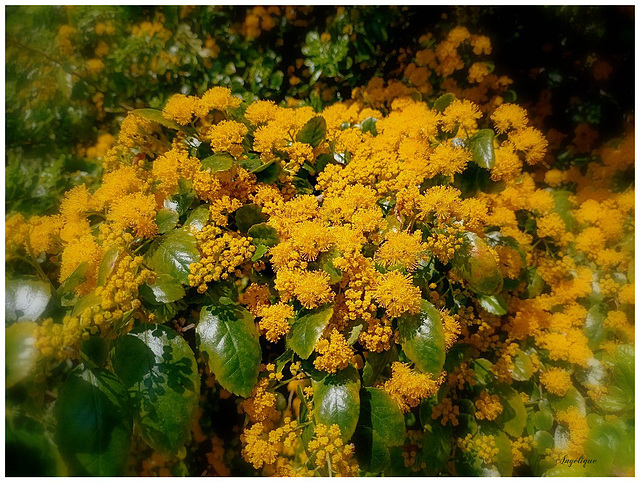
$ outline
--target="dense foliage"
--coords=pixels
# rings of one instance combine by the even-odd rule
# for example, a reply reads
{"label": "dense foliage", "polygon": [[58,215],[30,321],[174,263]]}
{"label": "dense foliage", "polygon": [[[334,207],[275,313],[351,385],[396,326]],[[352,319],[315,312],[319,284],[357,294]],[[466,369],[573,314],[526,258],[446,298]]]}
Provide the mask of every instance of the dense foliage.
{"label": "dense foliage", "polygon": [[[49,116],[62,124],[15,131],[38,143],[66,132],[75,137],[68,145],[82,144],[98,124],[106,128],[93,147],[72,152],[61,148],[55,171],[42,170],[34,185],[53,188],[40,207],[25,192],[24,139],[14,138],[19,150],[8,149],[7,196],[11,213],[6,220],[6,318],[7,456],[12,474],[131,475],[431,476],[435,475],[608,476],[634,473],[634,140],[632,123],[618,138],[602,144],[579,116],[571,140],[543,132],[545,107],[538,102],[533,118],[517,102],[516,87],[493,61],[491,39],[458,26],[443,34],[425,34],[386,70],[388,29],[407,29],[400,9],[386,16],[374,8],[338,9],[328,16],[328,31],[314,33],[314,9],[169,9],[155,10],[77,8],[40,10],[59,29],[37,28],[39,15],[14,25],[39,32],[41,43],[66,53],[55,69],[70,82],[70,99],[54,85],[47,101],[36,84],[20,82],[21,62],[43,63],[22,47],[8,54],[8,119],[24,127],[33,116]],[[295,37],[307,60],[289,70],[277,46]],[[343,41],[355,32],[372,34],[360,43]],[[286,89],[288,101],[275,103],[277,89]],[[32,109],[20,110],[25,95],[33,101]]]}

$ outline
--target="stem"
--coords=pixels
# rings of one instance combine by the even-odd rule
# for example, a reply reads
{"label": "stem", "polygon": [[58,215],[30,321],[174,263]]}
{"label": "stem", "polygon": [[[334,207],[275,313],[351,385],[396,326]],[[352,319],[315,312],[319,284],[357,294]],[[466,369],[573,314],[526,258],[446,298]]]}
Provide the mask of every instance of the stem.
{"label": "stem", "polygon": [[30,256],[33,262],[31,265],[35,268],[39,275],[42,279],[50,284],[54,293],[57,293],[57,290],[51,281],[47,276],[42,269],[35,256],[32,248],[30,242],[29,237],[27,237],[25,243],[27,247]]}

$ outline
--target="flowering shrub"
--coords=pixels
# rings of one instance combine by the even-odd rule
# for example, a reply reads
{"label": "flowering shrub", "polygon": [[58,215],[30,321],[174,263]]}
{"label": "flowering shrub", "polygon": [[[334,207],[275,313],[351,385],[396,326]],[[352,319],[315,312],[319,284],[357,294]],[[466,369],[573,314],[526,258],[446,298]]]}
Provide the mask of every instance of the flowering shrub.
{"label": "flowering shrub", "polygon": [[[485,116],[475,103],[445,94],[431,105],[410,97],[397,97],[384,112],[356,102],[334,104],[316,115],[310,107],[282,108],[267,100],[244,104],[227,89],[215,87],[201,97],[173,96],[161,112],[146,109],[130,112],[104,162],[105,173],[96,191],[79,186],[66,193],[57,215],[24,219],[19,215],[7,219],[7,257],[18,272],[25,263],[37,269],[41,279],[17,279],[8,284],[12,342],[31,345],[29,366],[8,377],[9,387],[34,372],[34,381],[66,379],[55,396],[43,392],[38,402],[53,409],[58,448],[71,474],[122,473],[126,467],[133,420],[137,436],[157,453],[172,456],[217,435],[215,421],[202,422],[211,399],[238,395],[238,410],[245,414],[240,443],[242,458],[262,474],[354,475],[359,474],[559,474],[566,470],[560,456],[601,458],[603,434],[615,434],[615,457],[587,470],[599,474],[627,471],[634,458],[626,451],[633,413],[633,272],[627,270],[634,205],[633,190],[611,193],[612,179],[633,164],[632,137],[601,150],[601,164],[545,172],[546,190],[523,168],[543,161],[547,142],[516,104],[503,104]],[[119,425],[109,426],[111,445],[94,441],[95,433],[72,432],[80,406],[101,429],[117,414]],[[25,292],[44,303],[24,307]],[[97,396],[110,406],[90,403]],[[226,469],[225,451],[218,464]]]}
{"label": "flowering shrub", "polygon": [[[547,138],[530,121],[527,111],[510,100],[509,79],[492,73],[490,40],[458,27],[437,43],[428,35],[396,74],[404,80],[375,78],[353,92],[353,99],[317,109],[307,104],[284,108],[269,100],[246,101],[224,86],[207,89],[201,95],[175,94],[164,104],[130,110],[122,122],[117,136],[105,143],[101,174],[67,191],[53,215],[13,215],[6,219],[7,460],[29,457],[26,473],[84,475],[472,476],[602,476],[634,474],[634,185],[628,178],[634,167],[634,131],[610,143],[581,145],[589,155],[549,159]],[[251,35],[264,28],[265,16],[244,26]]]}

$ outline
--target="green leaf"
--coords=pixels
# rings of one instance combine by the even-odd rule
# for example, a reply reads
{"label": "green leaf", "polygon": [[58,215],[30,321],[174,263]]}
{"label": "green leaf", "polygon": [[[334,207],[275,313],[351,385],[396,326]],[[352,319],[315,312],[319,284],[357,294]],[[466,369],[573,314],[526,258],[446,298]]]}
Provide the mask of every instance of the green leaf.
{"label": "green leaf", "polygon": [[468,139],[467,144],[473,156],[473,161],[481,167],[487,169],[491,169],[495,164],[494,139],[494,132],[490,129],[482,129]]}
{"label": "green leaf", "polygon": [[489,313],[495,315],[501,316],[507,314],[507,306],[505,298],[501,295],[495,295],[491,296],[485,295],[479,295],[477,298],[479,303],[481,307]]}
{"label": "green leaf", "polygon": [[334,259],[341,256],[340,252],[334,249],[328,252],[324,252],[319,255],[318,260],[318,267],[324,271],[329,274],[330,278],[329,283],[331,285],[338,283],[342,280],[343,276],[340,270],[335,267],[334,263]]}
{"label": "green leaf", "polygon": [[263,164],[258,155],[249,154],[247,157],[238,160],[238,164],[244,169],[248,171],[253,173],[257,170],[263,170],[269,164],[273,163],[273,161],[269,163]]}
{"label": "green leaf", "polygon": [[56,439],[59,449],[69,468],[71,474],[78,476],[122,476],[128,463],[130,443],[132,432],[132,417],[128,410],[128,396],[126,390],[113,374],[103,369],[85,370],[74,372],[62,386],[55,407],[56,423]]}
{"label": "green leaf", "polygon": [[275,246],[279,241],[279,237],[276,229],[272,227],[265,223],[259,223],[250,227],[247,232],[248,235],[253,238],[252,243],[257,246],[262,245],[269,247]]}
{"label": "green leaf", "polygon": [[370,352],[367,354],[362,376],[362,381],[365,386],[373,386],[379,377],[390,365],[390,363],[398,360],[398,356],[396,346],[394,343],[390,350],[379,353],[374,352]]}
{"label": "green leaf", "polygon": [[497,263],[488,246],[484,240],[474,233],[470,232],[466,232],[464,245],[461,249],[457,251],[452,262],[454,268],[458,275],[466,280],[470,289],[476,293],[487,295],[493,295],[497,294],[502,290],[503,284],[503,278]]}
{"label": "green leaf", "polygon": [[632,474],[634,467],[634,450],[635,442],[633,426],[619,419],[608,422],[604,421],[590,428],[588,437],[584,444],[585,459],[589,459],[593,462],[587,465],[589,476],[606,476]]}
{"label": "green leaf", "polygon": [[536,428],[537,429],[543,431],[548,431],[552,428],[554,421],[553,414],[547,409],[542,409],[535,413],[533,417],[533,422]]}
{"label": "green leaf", "polygon": [[91,292],[84,296],[77,301],[73,308],[72,312],[72,316],[79,316],[87,309],[96,306],[102,302],[101,296],[96,295],[95,292]]}
{"label": "green leaf", "polygon": [[250,172],[255,173],[257,181],[268,184],[275,183],[279,178],[282,172],[282,169],[278,163],[272,161],[268,163],[263,164],[256,168]]}
{"label": "green leaf", "polygon": [[152,121],[160,124],[171,129],[178,130],[183,130],[184,128],[176,122],[169,120],[165,118],[160,110],[147,108],[143,108],[141,109],[134,109],[131,113],[150,121]]}
{"label": "green leaf", "polygon": [[451,436],[451,432],[449,426],[443,426],[438,420],[432,421],[424,429],[422,449],[422,460],[426,465],[425,471],[431,476],[436,475],[442,471],[450,457],[452,449]]}
{"label": "green leaf", "polygon": [[617,349],[612,374],[613,378],[611,386],[608,388],[608,392],[597,401],[597,406],[607,412],[627,412],[631,415],[633,414],[635,389],[634,350],[632,346],[621,345]]}
{"label": "green leaf", "polygon": [[365,119],[360,123],[361,130],[363,133],[370,132],[373,136],[377,136],[377,132],[376,125],[377,119],[373,117],[369,117]]}
{"label": "green leaf", "polygon": [[11,323],[19,321],[35,321],[40,317],[47,307],[51,298],[51,285],[45,281],[35,278],[21,278],[7,281],[5,292],[5,318],[7,323]]}
{"label": "green leaf", "polygon": [[573,231],[576,226],[576,221],[573,212],[573,205],[570,200],[574,193],[564,190],[559,191],[555,190],[552,193],[555,205],[555,212],[563,219],[568,231]]}
{"label": "green leaf", "polygon": [[153,242],[146,256],[149,268],[160,274],[168,274],[174,277],[186,286],[189,283],[188,278],[190,265],[200,260],[200,254],[197,248],[195,239],[193,235],[184,229],[176,229]]}
{"label": "green leaf", "polygon": [[175,454],[184,444],[188,438],[196,413],[200,391],[200,378],[194,355],[188,343],[173,330],[165,326],[150,324],[143,324],[117,340],[111,355],[111,363],[114,371],[129,393],[132,401],[135,421],[146,443],[158,452],[165,454]]}
{"label": "green leaf", "polygon": [[113,247],[107,251],[103,257],[98,273],[97,284],[99,286],[104,286],[109,276],[113,270],[120,254],[120,249],[117,247]]}
{"label": "green leaf", "polygon": [[86,278],[86,274],[90,265],[85,261],[80,264],[64,281],[60,286],[57,291],[61,295],[70,293],[77,287],[84,282]]}
{"label": "green leaf", "polygon": [[433,109],[439,112],[443,112],[447,107],[457,99],[452,93],[446,93],[442,95],[437,99],[436,99],[433,105]]}
{"label": "green leaf", "polygon": [[530,379],[533,373],[533,364],[529,355],[518,349],[515,356],[513,360],[513,366],[512,373],[514,380],[519,381],[526,381]]}
{"label": "green leaf", "polygon": [[209,207],[205,205],[199,206],[191,212],[184,224],[184,228],[189,231],[198,231],[202,230],[202,229],[209,219],[210,213]]}
{"label": "green leaf", "polygon": [[144,299],[154,305],[159,305],[176,301],[182,299],[185,295],[185,290],[180,282],[170,275],[166,274],[161,274],[156,277],[155,283],[149,285],[147,284],[142,285],[139,290]]}
{"label": "green leaf", "polygon": [[267,217],[263,213],[260,207],[254,204],[246,204],[239,208],[235,213],[235,218],[236,224],[239,230],[244,233],[247,233],[252,226],[267,221]]}
{"label": "green leaf", "polygon": [[315,148],[323,141],[326,135],[326,120],[321,116],[316,116],[312,118],[301,128],[296,137],[296,141],[308,144]]}
{"label": "green leaf", "polygon": [[259,335],[254,323],[253,316],[245,309],[239,306],[228,305],[226,306],[206,306],[202,308],[200,320],[196,329],[199,350],[203,353],[208,362],[210,368],[222,387],[235,394],[244,397],[248,397],[257,381],[262,355],[259,340]]}
{"label": "green leaf", "polygon": [[353,435],[352,440],[355,446],[355,456],[361,471],[365,471],[369,473],[378,474],[384,471],[390,461],[390,457],[389,448],[382,437],[374,430],[369,427],[358,425]]}
{"label": "green leaf", "polygon": [[606,335],[603,325],[608,313],[608,308],[606,304],[602,303],[597,303],[592,305],[587,313],[584,330],[586,336],[588,340],[588,344],[591,349],[595,349],[599,347],[600,343],[605,339]]}
{"label": "green leaf", "polygon": [[258,245],[251,259],[253,262],[257,261],[263,257],[268,251],[268,247],[264,245]]}
{"label": "green leaf", "polygon": [[39,356],[39,352],[34,345],[35,341],[34,332],[37,327],[37,323],[26,321],[14,323],[5,329],[5,388],[9,389],[29,376],[35,367]]}
{"label": "green leaf", "polygon": [[568,410],[572,405],[579,409],[582,414],[586,414],[586,401],[582,395],[575,387],[571,387],[563,397],[553,395],[549,395],[548,398],[552,408],[555,412]]}
{"label": "green leaf", "polygon": [[527,412],[519,392],[508,386],[501,386],[497,392],[501,399],[503,406],[503,410],[498,420],[500,427],[507,433],[515,438],[520,437],[527,423]]}
{"label": "green leaf", "polygon": [[381,389],[375,388],[362,388],[360,392],[360,413],[358,426],[364,426],[373,429],[380,437],[387,446],[398,446],[404,444],[405,434],[405,428],[404,417],[398,406],[388,394]]}
{"label": "green leaf", "polygon": [[20,406],[13,407],[7,398],[5,413],[5,458],[6,462],[5,471],[5,476],[67,476],[68,472],[63,462],[53,438],[41,422],[28,416]]}
{"label": "green leaf", "polygon": [[422,300],[420,313],[413,315],[404,315],[399,318],[398,323],[399,340],[406,355],[415,365],[418,370],[424,373],[429,373],[436,377],[440,375],[445,359],[445,347],[443,326],[439,312],[430,302]]}
{"label": "green leaf", "polygon": [[200,161],[202,162],[203,167],[213,173],[227,171],[233,167],[235,160],[230,154],[226,153],[216,153]]}
{"label": "green leaf", "polygon": [[157,212],[156,217],[156,224],[157,224],[159,233],[165,233],[173,229],[177,224],[179,220],[179,216],[177,211],[170,209],[166,208],[162,208]]}
{"label": "green leaf", "polygon": [[91,336],[82,343],[81,350],[82,354],[90,361],[97,366],[101,367],[106,363],[109,353],[109,345],[110,341],[102,337],[98,334]]}
{"label": "green leaf", "polygon": [[315,346],[329,322],[333,314],[334,307],[331,305],[317,308],[296,319],[292,324],[291,329],[287,337],[287,344],[297,355],[306,360],[313,351]]}
{"label": "green leaf", "polygon": [[282,84],[284,79],[284,73],[280,70],[278,70],[273,72],[268,81],[269,83],[269,88],[273,90],[279,89]]}
{"label": "green leaf", "polygon": [[328,426],[336,424],[340,427],[344,441],[350,439],[354,432],[359,418],[360,404],[360,378],[358,372],[350,365],[345,369],[334,374],[328,375],[320,381],[313,380],[313,386],[314,394],[313,399],[315,420],[317,424],[324,424]]}

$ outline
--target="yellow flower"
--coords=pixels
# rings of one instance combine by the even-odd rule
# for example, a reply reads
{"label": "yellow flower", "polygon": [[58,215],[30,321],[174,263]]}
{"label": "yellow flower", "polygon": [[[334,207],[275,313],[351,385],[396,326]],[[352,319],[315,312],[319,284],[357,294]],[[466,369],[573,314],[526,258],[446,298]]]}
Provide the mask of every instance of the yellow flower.
{"label": "yellow flower", "polygon": [[282,302],[272,305],[263,305],[258,310],[258,316],[261,317],[259,324],[260,330],[264,332],[265,338],[271,342],[277,342],[280,338],[288,333],[290,328],[289,320],[293,318],[294,314],[293,307]]}
{"label": "yellow flower", "polygon": [[482,113],[476,104],[467,100],[454,100],[444,111],[442,115],[442,129],[447,132],[453,132],[458,126],[463,134],[465,131],[470,132],[477,129],[477,119],[482,118]]}
{"label": "yellow flower", "polygon": [[422,241],[421,233],[418,231],[411,234],[408,232],[389,232],[385,237],[385,241],[375,253],[375,257],[376,261],[386,268],[402,268],[409,271],[415,270],[418,266],[418,262],[422,259],[427,247]]}
{"label": "yellow flower", "polygon": [[105,67],[104,63],[101,59],[97,58],[93,58],[95,59],[91,59],[87,60],[87,69],[90,74],[96,74],[102,71]]}
{"label": "yellow flower", "polygon": [[437,405],[432,408],[432,419],[436,419],[441,418],[441,423],[443,426],[450,422],[452,426],[457,426],[459,423],[457,417],[460,413],[459,412],[459,408],[457,405],[453,405],[451,399],[447,398],[444,398],[441,403]]}
{"label": "yellow flower", "polygon": [[112,201],[111,206],[107,214],[107,221],[111,223],[115,229],[120,230],[132,229],[133,233],[137,236],[143,238],[150,238],[157,234],[157,227],[155,219],[156,215],[156,203],[154,195],[145,195],[141,193],[133,193]]}
{"label": "yellow flower", "polygon": [[391,271],[379,277],[379,280],[375,290],[374,296],[381,306],[385,308],[387,313],[391,317],[398,317],[404,313],[414,314],[420,312],[421,297],[421,293],[419,288],[413,285],[410,276],[404,275],[397,271]]}
{"label": "yellow flower", "polygon": [[491,115],[491,117],[498,133],[504,133],[510,130],[520,130],[525,128],[528,123],[528,116],[526,110],[516,104],[506,103],[499,106]]}
{"label": "yellow flower", "polygon": [[503,411],[503,405],[501,404],[499,396],[495,395],[491,395],[485,390],[483,390],[475,402],[476,410],[475,415],[477,419],[485,419],[491,421],[496,419]]}
{"label": "yellow flower", "polygon": [[540,376],[540,381],[545,387],[549,393],[563,397],[572,386],[570,376],[568,372],[560,368],[555,367],[543,372]]}
{"label": "yellow flower", "polygon": [[191,96],[186,96],[182,94],[176,94],[169,99],[163,110],[163,115],[166,119],[175,121],[179,124],[184,125],[190,123],[193,118],[194,112],[199,103],[199,98]]}
{"label": "yellow flower", "polygon": [[558,423],[568,427],[570,438],[566,451],[570,458],[576,458],[584,454],[583,446],[588,437],[589,429],[586,417],[583,415],[577,407],[573,406],[565,411],[560,411],[556,413],[556,419]]}
{"label": "yellow flower", "polygon": [[509,132],[509,141],[514,147],[516,151],[524,152],[525,161],[529,164],[534,164],[543,160],[545,156],[548,143],[540,131],[532,127],[528,127],[515,131]]}
{"label": "yellow flower", "polygon": [[348,366],[350,361],[354,354],[353,350],[347,343],[343,335],[334,329],[330,335],[329,339],[323,338],[318,341],[315,347],[315,351],[320,355],[314,361],[314,366],[319,370],[333,373]]}
{"label": "yellow flower", "polygon": [[233,121],[223,121],[211,127],[204,138],[210,141],[212,152],[228,152],[233,156],[237,158],[242,154],[244,149],[242,145],[244,138],[248,131],[247,127],[243,124]]}
{"label": "yellow flower", "polygon": [[382,387],[394,400],[403,412],[408,412],[410,408],[418,406],[422,399],[432,396],[437,392],[444,379],[443,374],[435,379],[429,374],[423,374],[418,372],[412,371],[408,365],[400,362],[393,362],[391,367],[392,373],[392,377],[384,383]]}

